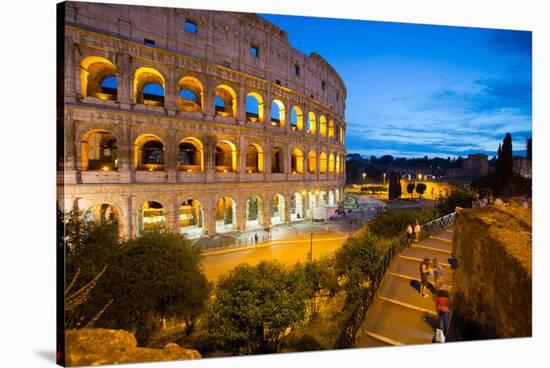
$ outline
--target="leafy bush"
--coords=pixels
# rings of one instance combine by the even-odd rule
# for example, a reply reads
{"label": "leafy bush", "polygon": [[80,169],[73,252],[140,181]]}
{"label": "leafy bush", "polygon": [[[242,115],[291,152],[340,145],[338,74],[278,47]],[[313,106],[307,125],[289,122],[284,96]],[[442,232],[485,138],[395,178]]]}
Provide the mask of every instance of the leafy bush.
{"label": "leafy bush", "polygon": [[367,226],[374,236],[385,238],[390,238],[401,235],[404,233],[408,224],[414,225],[417,220],[421,224],[434,220],[440,216],[440,211],[435,208],[422,208],[422,209],[414,211],[407,210],[386,212],[378,214],[374,219],[369,222]]}
{"label": "leafy bush", "polygon": [[427,185],[424,183],[418,183],[416,186],[416,192],[419,194],[420,198],[425,192],[427,188]]}
{"label": "leafy bush", "polygon": [[148,232],[135,239],[127,241],[123,246],[124,250],[110,265],[102,280],[98,285],[104,298],[113,299],[113,304],[98,322],[98,327],[121,328],[135,332],[136,338],[140,344],[146,343],[160,328],[160,319],[177,317],[185,320],[188,334],[193,330],[198,316],[205,309],[210,289],[208,282],[200,267],[200,250],[182,235],[171,233]]}
{"label": "leafy bush", "polygon": [[470,191],[454,189],[448,197],[444,198],[437,206],[442,214],[447,214],[451,213],[455,211],[456,207],[468,208],[472,207],[472,203],[477,197],[475,193]]}
{"label": "leafy bush", "polygon": [[324,297],[331,297],[335,295],[338,289],[338,281],[334,267],[334,260],[329,258],[323,258],[325,259],[311,261],[304,264],[296,264],[294,271],[304,275],[300,279],[304,280],[308,298],[309,316],[312,319],[316,318],[319,311],[319,301]]}
{"label": "leafy bush", "polygon": [[349,300],[355,300],[359,298],[362,285],[374,271],[378,266],[382,257],[390,244],[390,240],[378,238],[366,227],[348,239],[341,248],[337,250],[335,257],[335,264],[336,274],[345,280],[344,285]]}
{"label": "leafy bush", "polygon": [[278,351],[282,340],[289,330],[302,324],[306,316],[306,304],[309,294],[304,277],[304,273],[288,269],[274,261],[262,261],[256,266],[241,264],[228,274],[220,278],[216,291],[216,295],[208,314],[207,328],[209,337],[214,339],[224,351],[237,355],[242,354],[269,353]]}

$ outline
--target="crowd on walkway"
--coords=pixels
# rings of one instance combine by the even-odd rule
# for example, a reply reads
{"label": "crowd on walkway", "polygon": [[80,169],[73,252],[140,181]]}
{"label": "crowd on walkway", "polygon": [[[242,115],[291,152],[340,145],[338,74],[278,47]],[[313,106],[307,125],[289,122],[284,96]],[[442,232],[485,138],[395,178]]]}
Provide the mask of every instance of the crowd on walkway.
{"label": "crowd on walkway", "polygon": [[[428,258],[425,258],[420,264],[420,274],[421,278],[420,287],[420,295],[425,298],[429,298],[429,293],[431,292],[435,298],[435,306],[438,316],[438,324],[434,339],[435,342],[445,342],[445,338],[448,334],[450,306],[450,295],[446,287],[446,284],[443,269],[437,258],[432,259]],[[429,282],[432,277],[433,282]]]}

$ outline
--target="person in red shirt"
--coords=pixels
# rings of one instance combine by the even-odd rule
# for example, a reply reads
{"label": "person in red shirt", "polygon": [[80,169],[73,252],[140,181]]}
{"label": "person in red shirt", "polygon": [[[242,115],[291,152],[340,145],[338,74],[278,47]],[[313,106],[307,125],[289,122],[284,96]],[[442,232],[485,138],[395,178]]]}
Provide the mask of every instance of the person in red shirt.
{"label": "person in red shirt", "polygon": [[436,304],[436,308],[439,318],[439,325],[443,332],[446,337],[447,335],[449,322],[450,302],[450,298],[449,293],[446,289],[441,289],[437,292],[435,300]]}

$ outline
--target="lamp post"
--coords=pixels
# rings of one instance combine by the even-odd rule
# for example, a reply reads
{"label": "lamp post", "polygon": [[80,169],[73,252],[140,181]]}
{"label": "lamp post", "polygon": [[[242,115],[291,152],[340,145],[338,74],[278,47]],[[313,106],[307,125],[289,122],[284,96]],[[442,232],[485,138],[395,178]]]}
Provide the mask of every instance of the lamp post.
{"label": "lamp post", "polygon": [[366,178],[367,174],[365,171],[362,175],[364,182],[366,182]]}
{"label": "lamp post", "polygon": [[386,175],[386,173],[383,173],[383,185],[385,185]]}

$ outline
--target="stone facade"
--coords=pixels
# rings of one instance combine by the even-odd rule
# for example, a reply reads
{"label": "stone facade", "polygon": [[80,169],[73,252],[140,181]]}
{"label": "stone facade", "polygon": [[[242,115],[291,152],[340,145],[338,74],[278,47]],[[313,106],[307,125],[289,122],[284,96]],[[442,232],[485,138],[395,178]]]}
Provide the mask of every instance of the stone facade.
{"label": "stone facade", "polygon": [[213,236],[217,233],[302,219],[311,215],[315,207],[335,204],[343,197],[345,154],[344,140],[346,125],[344,117],[346,89],[336,71],[318,54],[305,55],[290,45],[285,31],[252,14],[105,4],[68,2],[61,5],[65,22],[59,29],[59,41],[64,49],[59,77],[63,103],[58,120],[59,139],[64,145],[58,155],[58,198],[61,208],[69,209],[76,199],[80,209],[100,220],[113,216],[119,218],[124,236],[132,237],[154,224],[194,236]]}
{"label": "stone facade", "polygon": [[508,206],[489,206],[481,208],[458,209],[453,235],[453,254],[457,261],[453,282],[453,322],[456,338],[462,340],[493,338],[527,337],[532,335],[532,216],[531,209],[517,206],[513,203]]}

